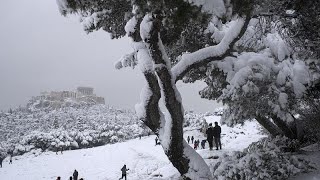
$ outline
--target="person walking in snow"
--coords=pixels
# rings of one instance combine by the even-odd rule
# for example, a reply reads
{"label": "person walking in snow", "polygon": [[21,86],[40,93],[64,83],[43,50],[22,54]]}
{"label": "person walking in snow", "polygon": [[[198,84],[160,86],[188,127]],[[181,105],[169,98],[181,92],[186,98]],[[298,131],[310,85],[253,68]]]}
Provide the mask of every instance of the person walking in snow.
{"label": "person walking in snow", "polygon": [[120,179],[118,180],[123,179],[124,176],[125,180],[127,180],[127,171],[130,169],[127,169],[125,163],[124,165],[121,169],[122,173],[122,177],[120,178],[118,178]]}
{"label": "person walking in snow", "polygon": [[72,176],[71,177],[70,175],[69,180],[72,180]]}
{"label": "person walking in snow", "polygon": [[56,180],[61,180],[61,177],[59,175]]}
{"label": "person walking in snow", "polygon": [[190,137],[188,135],[187,139],[188,145],[190,141]]}
{"label": "person walking in snow", "polygon": [[197,150],[199,144],[197,140],[195,140],[194,143],[194,149]]}
{"label": "person walking in snow", "polygon": [[218,122],[215,122],[215,127],[213,129],[213,133],[216,146],[216,150],[218,150],[219,146],[221,151],[222,148],[221,147],[221,128],[218,124]]}
{"label": "person walking in snow", "polygon": [[158,145],[158,138],[156,136],[155,141],[155,145]]}
{"label": "person walking in snow", "polygon": [[78,171],[76,170],[74,170],[73,176],[73,180],[78,180]]}
{"label": "person walking in snow", "polygon": [[212,123],[209,123],[209,126],[207,130],[206,129],[207,138],[207,142],[208,140],[210,150],[214,149],[213,148],[213,138],[214,134],[213,130]]}
{"label": "person walking in snow", "polygon": [[12,164],[12,155],[11,153],[9,160],[9,164]]}
{"label": "person walking in snow", "polygon": [[192,144],[193,144],[194,139],[193,135],[191,138]]}
{"label": "person walking in snow", "polygon": [[201,148],[204,149],[205,149],[205,146],[206,140],[202,140],[201,143]]}

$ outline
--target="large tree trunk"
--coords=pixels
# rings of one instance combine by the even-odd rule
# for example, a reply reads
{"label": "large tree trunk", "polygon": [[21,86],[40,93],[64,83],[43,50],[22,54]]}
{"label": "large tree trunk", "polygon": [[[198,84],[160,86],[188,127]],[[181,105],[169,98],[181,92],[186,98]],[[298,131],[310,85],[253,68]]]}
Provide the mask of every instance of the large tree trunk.
{"label": "large tree trunk", "polygon": [[276,125],[279,127],[286,137],[290,138],[291,139],[297,139],[297,133],[296,129],[295,122],[291,123],[292,124],[287,124],[286,122],[279,118],[275,115],[272,115],[271,117]]}
{"label": "large tree trunk", "polygon": [[274,124],[267,118],[262,116],[256,116],[256,118],[255,118],[261,126],[263,126],[271,135],[272,136],[274,137],[278,135],[283,135],[283,132]]}
{"label": "large tree trunk", "polygon": [[146,110],[146,115],[145,119],[142,119],[142,120],[146,126],[147,125],[156,135],[159,135],[160,123],[160,117],[159,102],[161,95],[160,89],[157,78],[155,74],[151,72],[145,72],[144,75],[148,85],[152,93],[147,101],[147,104],[144,105]]}
{"label": "large tree trunk", "polygon": [[200,155],[199,155],[184,141],[183,136],[183,128],[184,114],[178,91],[177,90],[168,65],[165,60],[165,58],[160,46],[161,42],[159,35],[160,30],[161,26],[161,19],[154,18],[149,38],[144,40],[145,41],[151,57],[154,62],[155,70],[163,93],[165,106],[169,112],[170,118],[165,120],[165,124],[162,128],[170,127],[169,129],[165,129],[166,133],[170,133],[169,139],[162,139],[167,137],[160,137],[162,136],[161,132],[159,135],[160,141],[165,150],[165,152],[169,159],[181,174],[184,179],[213,179],[209,168]]}

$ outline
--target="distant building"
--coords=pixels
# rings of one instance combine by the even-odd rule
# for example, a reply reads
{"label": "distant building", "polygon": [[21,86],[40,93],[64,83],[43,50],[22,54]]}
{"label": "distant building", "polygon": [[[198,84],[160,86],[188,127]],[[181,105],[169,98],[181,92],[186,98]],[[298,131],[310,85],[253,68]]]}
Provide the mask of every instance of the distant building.
{"label": "distant building", "polygon": [[105,104],[105,99],[102,97],[98,96],[93,93],[94,92],[94,88],[90,87],[77,87],[77,91],[76,92],[72,91],[61,91],[41,92],[39,96],[31,98],[35,100],[37,99],[41,100],[58,101],[63,101],[67,99],[70,99],[79,102],[84,102],[100,104]]}
{"label": "distant building", "polygon": [[89,87],[78,87],[77,90],[77,92],[83,95],[93,95],[93,88]]}

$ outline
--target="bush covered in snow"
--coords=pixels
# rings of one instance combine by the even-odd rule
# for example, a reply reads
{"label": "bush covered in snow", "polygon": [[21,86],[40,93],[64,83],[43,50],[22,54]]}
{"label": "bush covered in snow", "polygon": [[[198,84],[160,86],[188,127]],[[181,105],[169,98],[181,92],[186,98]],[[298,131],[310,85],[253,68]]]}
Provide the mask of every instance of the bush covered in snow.
{"label": "bush covered in snow", "polygon": [[[253,179],[258,180],[263,180],[268,179],[279,180],[288,179],[288,177],[293,176],[299,173],[306,172],[311,168],[309,162],[296,158],[294,155],[286,153],[282,151],[281,147],[285,146],[286,147],[289,140],[283,137],[278,137],[274,139],[266,138],[251,145],[246,149],[242,152],[234,152],[230,154],[224,154],[224,156],[219,158],[218,163],[214,167],[214,173],[215,179],[232,180],[249,180]],[[293,141],[292,144],[296,144]]]}
{"label": "bush covered in snow", "polygon": [[204,117],[212,114],[206,113],[207,114],[196,113],[192,111],[186,111],[184,117],[184,122],[183,127],[195,128],[199,128],[201,127],[204,120],[205,120]]}
{"label": "bush covered in snow", "polygon": [[141,121],[139,121],[134,112],[127,110],[117,109],[104,105],[96,105],[80,104],[56,109],[47,107],[45,108],[36,108],[36,105],[30,104],[25,108],[20,108],[12,110],[8,113],[0,112],[0,135],[1,148],[10,153],[17,154],[22,154],[30,151],[34,149],[50,150],[55,151],[59,149],[74,149],[92,147],[126,140],[148,134],[148,131]]}

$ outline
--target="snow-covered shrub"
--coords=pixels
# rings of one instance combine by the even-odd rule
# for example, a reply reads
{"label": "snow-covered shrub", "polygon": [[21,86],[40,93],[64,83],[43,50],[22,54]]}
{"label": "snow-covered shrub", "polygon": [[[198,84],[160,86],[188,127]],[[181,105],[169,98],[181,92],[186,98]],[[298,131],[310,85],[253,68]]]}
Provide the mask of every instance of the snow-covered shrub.
{"label": "snow-covered shrub", "polygon": [[201,114],[195,113],[192,111],[186,111],[184,117],[184,122],[183,126],[186,127],[200,127],[202,122],[203,122],[203,120],[204,114]]}
{"label": "snow-covered shrub", "polygon": [[278,137],[274,139],[268,138],[262,139],[261,141],[254,143],[242,152],[234,152],[230,154],[224,154],[223,157],[220,157],[218,163],[214,167],[214,175],[216,179],[231,180],[249,180],[253,179],[258,180],[263,180],[267,179],[278,180],[288,179],[288,177],[293,176],[299,173],[306,172],[310,169],[311,165],[307,161],[296,158],[295,156],[281,151],[280,144],[287,143],[282,137]]}
{"label": "snow-covered shrub", "polygon": [[120,139],[116,136],[112,136],[110,141],[113,143],[120,141],[118,140]]}
{"label": "snow-covered shrub", "polygon": [[[148,129],[139,121],[134,112],[127,110],[121,110],[113,108],[109,106],[101,105],[96,105],[73,103],[62,107],[56,108],[44,102],[40,102],[36,101],[31,103],[24,108],[14,109],[8,113],[4,113],[0,112],[0,143],[6,144],[3,148],[5,152],[12,152],[14,155],[26,153],[34,149],[40,149],[43,151],[55,151],[62,148],[66,150],[73,149],[93,147],[126,140],[148,134]],[[112,136],[116,136],[118,139],[111,139]]]}
{"label": "snow-covered shrub", "polygon": [[7,152],[5,148],[1,146],[0,147],[0,158],[5,158],[7,156]]}

